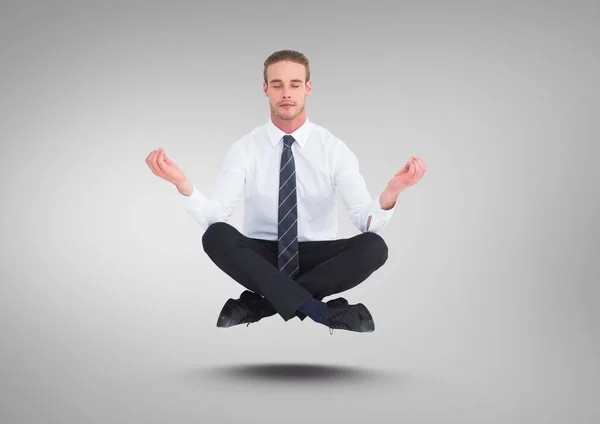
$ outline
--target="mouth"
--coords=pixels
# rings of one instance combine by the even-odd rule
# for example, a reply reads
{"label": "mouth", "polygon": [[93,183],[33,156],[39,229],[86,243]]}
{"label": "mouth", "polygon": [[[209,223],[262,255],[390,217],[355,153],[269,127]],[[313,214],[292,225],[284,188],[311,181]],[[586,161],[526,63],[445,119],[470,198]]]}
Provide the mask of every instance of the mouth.
{"label": "mouth", "polygon": [[287,107],[294,106],[294,104],[284,103],[285,104],[280,104],[281,107]]}

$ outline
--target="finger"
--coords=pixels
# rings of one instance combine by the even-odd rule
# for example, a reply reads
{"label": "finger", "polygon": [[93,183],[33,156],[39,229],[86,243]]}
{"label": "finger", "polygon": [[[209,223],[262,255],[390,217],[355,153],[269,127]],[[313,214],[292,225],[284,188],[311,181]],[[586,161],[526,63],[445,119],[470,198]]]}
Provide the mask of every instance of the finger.
{"label": "finger", "polygon": [[152,169],[153,162],[153,158],[154,154],[155,151],[153,151],[149,153],[146,159],[146,162],[151,169]]}
{"label": "finger", "polygon": [[424,165],[423,161],[418,158],[419,157],[414,157],[411,157],[413,162],[415,165],[415,176],[420,177],[424,172]]}
{"label": "finger", "polygon": [[419,160],[419,169],[420,169],[417,175],[416,175],[414,183],[416,184],[418,182],[422,179],[427,170],[427,169],[423,161],[421,160]]}
{"label": "finger", "polygon": [[159,175],[161,171],[160,170],[157,163],[157,157],[158,151],[156,150],[151,153],[151,155],[149,161],[149,165],[151,169],[155,175]]}
{"label": "finger", "polygon": [[408,174],[412,177],[414,176],[415,172],[415,166],[413,160],[411,159],[409,163],[409,169]]}
{"label": "finger", "polygon": [[418,159],[420,171],[420,175],[422,176],[426,171],[427,170],[425,164],[423,160],[419,159]]}
{"label": "finger", "polygon": [[418,159],[414,157],[412,159],[415,166],[415,172],[418,173],[419,173],[421,169],[421,165]]}
{"label": "finger", "polygon": [[414,167],[415,169],[413,177],[413,182],[415,182],[420,177],[421,173],[421,168],[419,162],[415,159],[413,159]]}
{"label": "finger", "polygon": [[401,170],[407,172],[410,170],[411,159],[409,158],[406,163],[403,169]]}
{"label": "finger", "polygon": [[400,170],[395,173],[394,176],[399,176],[403,175],[407,173],[409,169],[409,162],[407,162],[405,166]]}
{"label": "finger", "polygon": [[148,165],[150,165],[150,163],[152,160],[155,150],[154,150],[150,152],[147,156],[145,160]]}
{"label": "finger", "polygon": [[159,168],[159,169],[164,170],[165,166],[164,157],[164,151],[161,149],[159,149],[157,156],[157,161],[156,161]]}

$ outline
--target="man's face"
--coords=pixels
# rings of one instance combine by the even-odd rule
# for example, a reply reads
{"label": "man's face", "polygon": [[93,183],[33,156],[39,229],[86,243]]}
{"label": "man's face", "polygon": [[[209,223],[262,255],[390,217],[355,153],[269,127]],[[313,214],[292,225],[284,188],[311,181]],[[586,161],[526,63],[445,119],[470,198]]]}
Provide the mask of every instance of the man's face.
{"label": "man's face", "polygon": [[306,70],[304,65],[288,61],[282,61],[270,65],[267,69],[267,81],[263,85],[265,96],[269,97],[270,110],[274,115],[283,120],[292,120],[304,111],[306,96],[311,92],[311,81],[306,82]]}

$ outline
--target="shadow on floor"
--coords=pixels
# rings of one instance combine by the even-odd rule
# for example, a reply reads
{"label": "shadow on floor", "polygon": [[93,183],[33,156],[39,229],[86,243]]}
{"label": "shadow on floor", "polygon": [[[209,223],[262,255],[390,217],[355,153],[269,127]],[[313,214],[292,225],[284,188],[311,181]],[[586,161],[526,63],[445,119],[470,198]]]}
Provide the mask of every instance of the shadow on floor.
{"label": "shadow on floor", "polygon": [[323,382],[362,383],[366,382],[377,383],[391,383],[406,380],[405,376],[390,372],[351,366],[292,363],[262,363],[258,364],[241,364],[214,366],[209,368],[188,370],[185,374],[188,379],[217,380],[225,382],[308,382]]}

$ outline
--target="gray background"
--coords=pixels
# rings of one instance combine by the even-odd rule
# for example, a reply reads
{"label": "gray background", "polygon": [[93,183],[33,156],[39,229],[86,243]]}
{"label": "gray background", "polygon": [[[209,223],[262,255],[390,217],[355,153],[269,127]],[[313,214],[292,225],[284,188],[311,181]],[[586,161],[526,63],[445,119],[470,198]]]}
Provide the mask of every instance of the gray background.
{"label": "gray background", "polygon": [[[598,328],[598,140],[599,10],[597,2],[396,3],[298,2],[186,2],[3,2],[0,11],[0,109],[1,171],[0,423],[297,423],[320,422],[595,423],[600,417],[598,404],[600,340]],[[308,99],[309,117],[346,141],[356,153],[373,197],[379,194],[390,177],[413,155],[423,158],[429,169],[422,182],[401,194],[394,220],[381,232],[390,247],[390,261],[361,286],[344,294],[352,302],[362,301],[373,311],[377,328],[373,334],[333,332],[308,320],[283,322],[278,316],[247,327],[216,329],[216,317],[225,299],[239,295],[241,287],[220,272],[201,250],[201,230],[182,210],[177,189],[152,174],[143,160],[150,151],[161,146],[203,192],[210,193],[223,156],[231,143],[268,118],[268,103],[262,92],[262,63],[271,52],[284,48],[299,49],[311,59],[314,91]],[[340,237],[356,234],[342,208]],[[230,222],[240,225],[243,203]]]}

